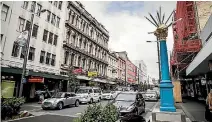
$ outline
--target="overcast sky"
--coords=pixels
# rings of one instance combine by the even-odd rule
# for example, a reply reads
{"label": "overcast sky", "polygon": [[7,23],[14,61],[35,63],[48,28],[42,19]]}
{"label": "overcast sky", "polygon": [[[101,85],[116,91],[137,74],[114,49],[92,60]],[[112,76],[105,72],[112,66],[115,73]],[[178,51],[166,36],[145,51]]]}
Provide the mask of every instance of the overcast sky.
{"label": "overcast sky", "polygon": [[[170,2],[166,1],[162,2],[157,1],[153,2],[143,1],[145,2],[139,1],[129,2],[125,1],[121,2],[103,1],[81,1],[85,7],[86,10],[101,23],[102,23],[109,32],[110,37],[109,42],[109,49],[116,51],[127,51],[129,57],[131,61],[138,60],[144,60],[147,66],[147,71],[150,76],[154,78],[158,78],[158,74],[157,55],[157,48],[156,43],[146,43],[146,40],[156,40],[155,36],[151,34],[146,34],[155,30],[155,27],[144,18],[144,16],[148,16],[148,12],[152,13],[155,17],[155,11],[159,9],[159,6],[162,6],[162,12],[166,14],[166,19],[170,15],[171,11],[176,8],[176,2],[172,1]],[[172,51],[171,50],[173,46],[173,35],[172,30],[170,27],[168,36],[167,41],[168,50]]]}

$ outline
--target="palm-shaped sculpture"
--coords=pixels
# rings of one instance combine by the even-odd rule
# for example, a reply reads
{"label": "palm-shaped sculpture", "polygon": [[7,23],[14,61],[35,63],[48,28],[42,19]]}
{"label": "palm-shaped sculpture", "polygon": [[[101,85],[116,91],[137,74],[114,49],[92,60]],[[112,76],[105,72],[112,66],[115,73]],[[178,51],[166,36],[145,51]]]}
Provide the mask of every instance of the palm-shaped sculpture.
{"label": "palm-shaped sculpture", "polygon": [[145,18],[157,28],[154,32],[151,33],[154,33],[155,36],[159,38],[157,39],[164,39],[164,37],[167,37],[168,33],[168,28],[173,24],[182,19],[183,18],[178,19],[178,20],[173,22],[172,20],[172,22],[168,24],[169,21],[174,12],[174,10],[173,10],[165,22],[164,23],[165,17],[165,12],[162,17],[161,14],[162,16],[161,12],[161,7],[160,7],[158,12],[157,10],[157,14],[155,18],[152,16],[153,15],[149,13],[150,17],[151,17],[152,21],[148,18],[145,16]]}
{"label": "palm-shaped sculpture", "polygon": [[160,7],[155,18],[149,13],[150,16],[152,20],[152,22],[149,18],[145,17],[148,21],[152,23],[156,28],[157,29],[153,32],[152,32],[157,38],[160,43],[160,59],[161,75],[160,88],[161,102],[160,106],[160,110],[163,111],[175,112],[176,110],[175,106],[174,108],[173,88],[172,82],[171,82],[169,73],[169,69],[168,56],[167,51],[166,38],[168,35],[168,29],[171,25],[175,23],[179,20],[181,20],[181,18],[174,22],[167,24],[172,15],[173,15],[174,11],[169,15],[168,19],[164,22],[165,16],[165,14],[164,13],[162,17],[161,14],[161,7]]}

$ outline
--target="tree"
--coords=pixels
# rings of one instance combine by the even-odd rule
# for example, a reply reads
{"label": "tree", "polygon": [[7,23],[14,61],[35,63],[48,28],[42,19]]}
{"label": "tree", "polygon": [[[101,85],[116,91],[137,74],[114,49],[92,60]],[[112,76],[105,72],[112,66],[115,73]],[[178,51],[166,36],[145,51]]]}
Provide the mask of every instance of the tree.
{"label": "tree", "polygon": [[74,67],[73,66],[69,66],[68,71],[68,76],[69,86],[73,92],[75,92],[77,88],[77,87],[79,84],[79,80],[77,79],[77,75],[73,73]]}

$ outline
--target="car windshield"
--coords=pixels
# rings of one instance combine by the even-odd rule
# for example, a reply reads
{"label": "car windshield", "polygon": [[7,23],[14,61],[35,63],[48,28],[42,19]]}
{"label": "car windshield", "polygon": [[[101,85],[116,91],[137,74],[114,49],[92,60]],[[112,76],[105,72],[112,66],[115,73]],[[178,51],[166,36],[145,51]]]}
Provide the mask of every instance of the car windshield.
{"label": "car windshield", "polygon": [[116,101],[135,101],[136,95],[137,94],[129,93],[121,93],[116,97]]}
{"label": "car windshield", "polygon": [[106,91],[103,91],[103,93],[110,93],[112,92],[108,90],[104,90]]}
{"label": "car windshield", "polygon": [[87,93],[89,92],[89,89],[79,89],[77,92],[78,94]]}
{"label": "car windshield", "polygon": [[54,98],[64,98],[65,97],[65,93],[61,92],[59,92],[55,94],[51,97]]}

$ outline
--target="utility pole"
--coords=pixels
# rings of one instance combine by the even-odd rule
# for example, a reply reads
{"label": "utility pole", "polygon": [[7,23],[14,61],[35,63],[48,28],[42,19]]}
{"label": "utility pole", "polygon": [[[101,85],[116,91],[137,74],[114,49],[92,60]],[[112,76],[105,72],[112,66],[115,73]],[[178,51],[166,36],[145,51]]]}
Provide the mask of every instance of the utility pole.
{"label": "utility pole", "polygon": [[160,59],[160,54],[159,50],[160,52],[159,39],[157,37],[157,49],[158,57],[158,61],[159,75],[159,84],[161,80],[161,72]]}
{"label": "utility pole", "polygon": [[127,63],[125,60],[125,85],[127,88],[127,67],[126,69],[127,65],[126,67]]}
{"label": "utility pole", "polygon": [[[24,58],[23,67],[21,79],[19,92],[19,96],[17,97],[22,97],[23,87],[23,82],[25,79],[26,72],[27,60],[28,60],[27,57],[28,59],[29,47],[31,34],[33,26],[34,14],[33,12],[31,15],[30,24],[31,24],[29,29],[28,36],[25,46],[22,48],[25,48],[24,54]],[[35,8],[36,4],[32,4],[32,12],[36,11],[35,10]]]}

